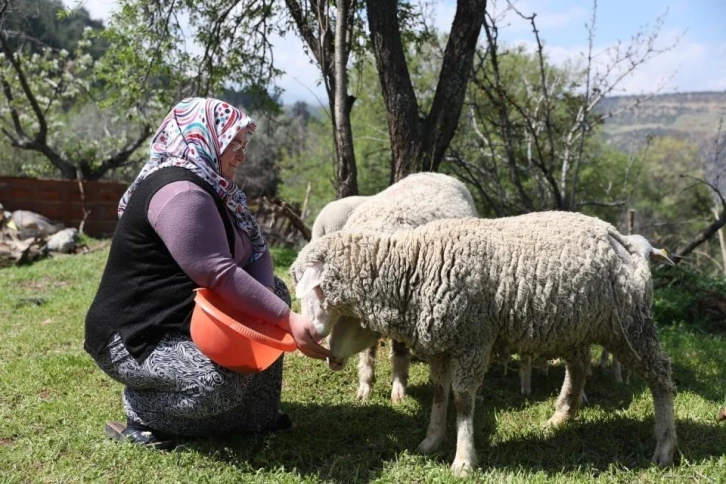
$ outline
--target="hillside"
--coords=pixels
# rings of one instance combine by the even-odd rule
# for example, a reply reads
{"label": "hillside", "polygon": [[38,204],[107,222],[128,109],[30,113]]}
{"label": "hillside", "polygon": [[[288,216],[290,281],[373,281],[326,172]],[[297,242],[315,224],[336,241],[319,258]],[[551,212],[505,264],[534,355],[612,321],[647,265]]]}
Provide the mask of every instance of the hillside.
{"label": "hillside", "polygon": [[713,140],[719,125],[719,118],[723,118],[726,125],[726,92],[694,92],[690,93],[674,93],[657,95],[640,103],[637,107],[630,110],[625,109],[636,102],[636,96],[620,96],[605,98],[601,104],[600,109],[603,113],[625,111],[606,120],[604,130],[606,138],[620,148],[629,151],[642,145],[645,141],[647,135],[662,136],[671,136],[692,141],[701,148],[707,147]]}

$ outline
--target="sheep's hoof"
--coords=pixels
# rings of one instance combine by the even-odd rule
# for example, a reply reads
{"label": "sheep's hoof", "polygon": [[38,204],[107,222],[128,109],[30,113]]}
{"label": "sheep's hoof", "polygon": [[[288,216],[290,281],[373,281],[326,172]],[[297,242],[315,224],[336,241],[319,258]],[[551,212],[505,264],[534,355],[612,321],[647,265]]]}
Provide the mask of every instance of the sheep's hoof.
{"label": "sheep's hoof", "polygon": [[668,467],[673,465],[676,446],[675,441],[669,439],[665,442],[659,442],[654,453],[652,458],[652,462],[660,467]]}
{"label": "sheep's hoof", "polygon": [[394,381],[392,386],[391,397],[392,402],[395,404],[399,403],[405,399],[406,395],[406,387],[400,382]]}
{"label": "sheep's hoof", "polygon": [[357,398],[361,400],[366,400],[370,397],[372,390],[372,385],[367,383],[360,383],[357,393]]}
{"label": "sheep's hoof", "polygon": [[470,474],[473,469],[473,462],[468,461],[464,459],[458,459],[458,458],[454,460],[451,468],[452,472],[455,477],[464,478]]}
{"label": "sheep's hoof", "polygon": [[531,388],[529,388],[521,387],[520,389],[521,395],[526,396],[530,396],[531,394]]}
{"label": "sheep's hoof", "polygon": [[443,439],[441,436],[428,436],[418,445],[418,451],[424,454],[430,454],[436,452],[440,447],[442,443]]}
{"label": "sheep's hoof", "polygon": [[556,412],[545,424],[545,428],[553,428],[557,427],[561,425],[569,419],[569,416],[565,413]]}
{"label": "sheep's hoof", "polygon": [[581,403],[588,403],[588,400],[586,395],[584,391],[583,391],[580,398]]}

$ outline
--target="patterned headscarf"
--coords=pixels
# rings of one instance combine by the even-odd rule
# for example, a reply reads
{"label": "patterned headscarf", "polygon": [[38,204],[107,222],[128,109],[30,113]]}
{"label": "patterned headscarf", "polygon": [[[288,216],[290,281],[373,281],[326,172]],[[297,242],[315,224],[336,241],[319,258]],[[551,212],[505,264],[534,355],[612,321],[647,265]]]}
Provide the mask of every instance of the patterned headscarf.
{"label": "patterned headscarf", "polygon": [[263,235],[248,208],[245,193],[234,183],[224,178],[221,174],[220,156],[240,131],[245,130],[247,142],[256,129],[256,123],[244,113],[222,101],[209,98],[186,98],[177,104],[165,118],[153,138],[150,145],[151,157],[121,199],[118,208],[118,217],[122,216],[133,193],[141,181],[154,172],[164,167],[179,166],[188,169],[209,183],[225,204],[232,217],[235,224],[249,235],[252,243],[252,254],[251,261],[258,259],[266,251],[266,245]]}

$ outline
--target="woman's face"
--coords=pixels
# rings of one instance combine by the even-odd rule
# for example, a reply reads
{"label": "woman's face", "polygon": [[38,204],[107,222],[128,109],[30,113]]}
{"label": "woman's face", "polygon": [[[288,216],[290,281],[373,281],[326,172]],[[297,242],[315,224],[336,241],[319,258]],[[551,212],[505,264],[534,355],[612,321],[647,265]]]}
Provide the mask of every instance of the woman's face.
{"label": "woman's face", "polygon": [[229,144],[221,155],[220,158],[221,175],[231,181],[233,181],[238,167],[240,165],[246,160],[246,135],[244,130],[241,130],[233,140]]}

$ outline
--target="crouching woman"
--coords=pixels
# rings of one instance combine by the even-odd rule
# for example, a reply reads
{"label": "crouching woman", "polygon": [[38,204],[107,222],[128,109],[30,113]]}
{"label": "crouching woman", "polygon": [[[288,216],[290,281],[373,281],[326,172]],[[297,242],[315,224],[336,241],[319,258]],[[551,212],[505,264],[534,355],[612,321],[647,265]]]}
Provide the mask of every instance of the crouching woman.
{"label": "crouching woman", "polygon": [[246,196],[234,182],[236,168],[245,161],[247,143],[256,126],[252,119],[226,103],[215,99],[193,98],[183,100],[166,116],[151,142],[150,159],[119,202],[119,220],[99,288],[85,319],[85,348],[104,372],[125,386],[122,397],[126,423],[108,422],[106,433],[122,440],[159,448],[172,447],[176,436],[204,436],[250,431],[273,431],[292,427],[292,421],[280,409],[283,357],[263,372],[251,374],[237,373],[216,364],[200,352],[190,337],[190,321],[194,303],[194,288],[209,288],[231,306],[291,333],[302,352],[312,358],[325,359],[329,351],[317,344],[320,338],[310,320],[290,310],[290,296],[283,282],[274,277],[271,256],[259,228],[246,205]]}

